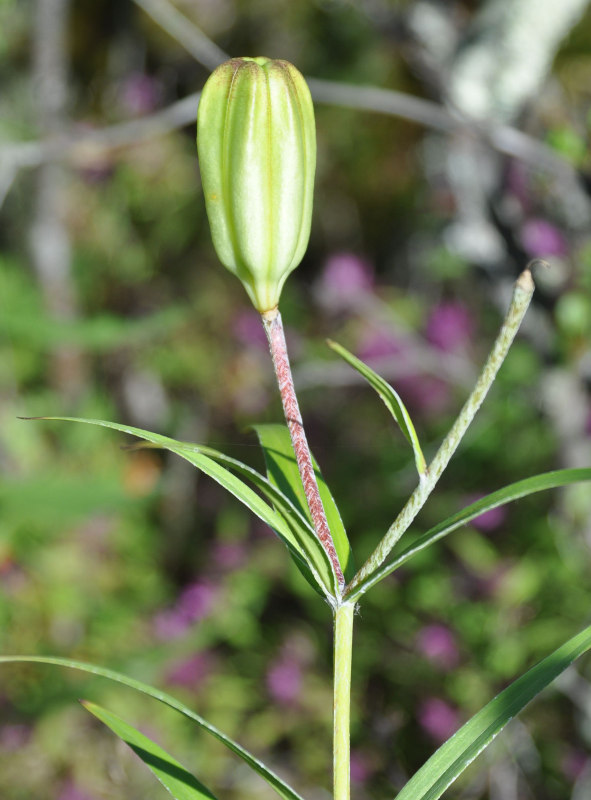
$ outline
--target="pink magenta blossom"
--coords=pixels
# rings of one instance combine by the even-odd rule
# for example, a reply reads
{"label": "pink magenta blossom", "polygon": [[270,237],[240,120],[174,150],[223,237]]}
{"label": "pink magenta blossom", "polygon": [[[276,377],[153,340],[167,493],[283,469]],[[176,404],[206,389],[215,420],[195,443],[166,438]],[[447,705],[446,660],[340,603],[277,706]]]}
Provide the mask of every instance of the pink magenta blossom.
{"label": "pink magenta blossom", "polygon": [[287,654],[284,654],[272,664],[267,674],[266,679],[267,690],[274,701],[283,706],[293,706],[297,701],[301,693],[302,687],[302,667],[295,659]]}
{"label": "pink magenta blossom", "polygon": [[154,630],[157,637],[162,640],[170,640],[182,636],[192,624],[208,616],[214,605],[217,595],[217,588],[210,581],[200,580],[188,585],[181,593],[175,605],[171,608],[160,611],[154,618]]}
{"label": "pink magenta blossom", "polygon": [[423,627],[419,632],[417,638],[417,648],[427,659],[442,669],[447,670],[454,668],[459,663],[459,653],[455,635],[446,626],[439,624],[433,624]]}
{"label": "pink magenta blossom", "polygon": [[439,349],[445,352],[456,352],[467,348],[474,334],[474,321],[471,314],[463,304],[456,302],[444,302],[434,307],[428,318],[426,328],[426,336],[429,342]]}
{"label": "pink magenta blossom", "polygon": [[162,86],[159,81],[150,76],[140,72],[134,72],[127,77],[121,85],[119,94],[121,104],[130,115],[137,116],[141,116],[152,112],[161,102],[163,93]]}
{"label": "pink magenta blossom", "polygon": [[62,788],[61,792],[58,796],[58,800],[97,800],[96,795],[92,795],[83,790],[72,781],[68,781]]}
{"label": "pink magenta blossom", "polygon": [[568,246],[565,238],[562,232],[555,226],[546,220],[539,218],[530,218],[523,226],[521,232],[521,238],[522,246],[529,256],[536,257],[544,257],[553,256],[564,257],[568,252]]}
{"label": "pink magenta blossom", "polygon": [[360,300],[374,290],[374,277],[373,270],[369,262],[350,252],[341,252],[331,255],[326,261],[316,288],[316,292],[321,302],[326,306],[334,310],[345,310],[357,306]]}
{"label": "pink magenta blossom", "polygon": [[[481,514],[473,519],[470,524],[477,529],[483,532],[490,532],[500,527],[505,521],[507,517],[507,510],[505,506],[498,506]],[[466,499],[466,504],[468,505],[475,502],[485,496],[483,493],[469,495]]]}
{"label": "pink magenta blossom", "polygon": [[582,750],[578,749],[569,748],[563,756],[561,760],[561,768],[563,773],[569,782],[575,782],[590,767],[591,763],[587,753]]}
{"label": "pink magenta blossom", "polygon": [[189,657],[174,661],[168,667],[166,673],[166,679],[167,683],[180,686],[194,690],[200,687],[207,679],[213,670],[214,664],[214,660],[210,652],[205,651],[195,653]]}
{"label": "pink magenta blossom", "polygon": [[231,572],[239,568],[245,561],[247,555],[245,547],[241,543],[221,542],[216,542],[213,547],[212,558],[214,565],[221,570]]}
{"label": "pink magenta blossom", "polygon": [[232,324],[232,329],[234,336],[240,344],[250,346],[267,351],[268,347],[267,338],[261,320],[260,314],[252,309],[241,311],[235,315]]}
{"label": "pink magenta blossom", "polygon": [[23,724],[13,723],[15,724],[6,724],[0,727],[0,751],[8,753],[18,751],[27,744],[30,738],[32,731],[30,726]]}
{"label": "pink magenta blossom", "polygon": [[391,330],[385,327],[371,328],[366,331],[360,343],[357,348],[357,354],[360,359],[367,362],[376,359],[397,356],[405,357],[405,345]]}
{"label": "pink magenta blossom", "polygon": [[418,713],[418,720],[420,725],[426,733],[438,743],[446,740],[456,731],[459,726],[459,716],[457,711],[453,707],[443,700],[438,698],[427,698],[420,705]]}
{"label": "pink magenta blossom", "polygon": [[361,785],[365,784],[370,777],[373,771],[370,760],[361,750],[352,749],[350,755],[350,772],[352,784],[353,783]]}

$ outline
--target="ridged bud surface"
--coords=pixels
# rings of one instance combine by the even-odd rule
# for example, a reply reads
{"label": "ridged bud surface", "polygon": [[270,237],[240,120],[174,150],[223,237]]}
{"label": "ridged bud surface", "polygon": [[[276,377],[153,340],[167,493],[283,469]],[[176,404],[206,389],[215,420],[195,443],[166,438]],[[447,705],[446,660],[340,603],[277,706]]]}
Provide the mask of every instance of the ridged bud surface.
{"label": "ridged bud surface", "polygon": [[309,240],[316,155],[314,112],[309,90],[303,77],[295,67],[286,61],[263,58],[236,58],[222,64],[212,73],[202,92],[197,115],[197,145],[202,182],[214,246],[222,263],[240,279],[259,312],[269,311],[277,306],[283,284],[289,274],[301,261]]}

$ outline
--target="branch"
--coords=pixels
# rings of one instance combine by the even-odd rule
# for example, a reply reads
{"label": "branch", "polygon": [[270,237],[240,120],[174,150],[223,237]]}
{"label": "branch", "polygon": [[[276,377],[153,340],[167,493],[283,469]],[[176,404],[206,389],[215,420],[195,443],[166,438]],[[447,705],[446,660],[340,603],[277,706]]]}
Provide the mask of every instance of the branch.
{"label": "branch", "polygon": [[231,58],[210,39],[173,5],[165,0],[132,0],[141,8],[164,30],[181,45],[200,63],[211,71],[221,63]]}
{"label": "branch", "polygon": [[39,142],[12,143],[0,148],[0,164],[9,163],[16,169],[36,167],[49,162],[59,160],[66,160],[75,162],[88,156],[135,144],[141,141],[163,135],[195,121],[200,92],[196,92],[147,117],[120,123],[97,130],[74,135],[67,135],[55,140],[47,140]]}
{"label": "branch", "polygon": [[358,572],[346,589],[345,598],[376,571],[411,524],[427,500],[453,455],[486,396],[508,352],[530,303],[534,290],[534,284],[529,267],[520,276],[515,284],[512,301],[498,336],[474,389],[468,398],[454,424],[445,438],[428,469],[426,479],[421,481],[375,550]]}
{"label": "branch", "polygon": [[[510,126],[477,123],[432,101],[393,90],[367,86],[358,86],[308,77],[312,96],[317,103],[373,112],[406,119],[448,134],[465,129],[474,136],[485,140],[497,151],[523,161],[557,176],[577,177],[578,173],[565,159],[545,144]],[[121,123],[94,132],[67,135],[53,141],[10,143],[0,147],[0,169],[6,162],[12,169],[31,168],[51,161],[64,160],[74,161],[84,158],[85,154],[107,151],[171,132],[194,121],[200,93],[197,92],[148,117]],[[166,0],[134,0],[201,63],[212,68],[227,58],[227,54],[211,41],[188,19]]]}

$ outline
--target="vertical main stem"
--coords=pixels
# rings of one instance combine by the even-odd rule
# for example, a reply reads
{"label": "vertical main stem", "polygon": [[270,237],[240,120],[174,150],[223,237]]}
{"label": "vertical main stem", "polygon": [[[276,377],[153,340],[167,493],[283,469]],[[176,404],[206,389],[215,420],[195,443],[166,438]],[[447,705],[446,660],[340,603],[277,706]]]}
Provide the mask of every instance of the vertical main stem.
{"label": "vertical main stem", "polygon": [[334,705],[333,728],[333,754],[334,800],[350,800],[350,704],[352,649],[353,623],[355,604],[350,603],[339,606],[335,611],[334,630]]}
{"label": "vertical main stem", "polygon": [[327,521],[315,474],[292,377],[281,317],[278,308],[262,314],[263,323],[268,339],[285,416],[291,439],[308,506],[317,536],[331,561],[340,591],[344,589],[345,581]]}

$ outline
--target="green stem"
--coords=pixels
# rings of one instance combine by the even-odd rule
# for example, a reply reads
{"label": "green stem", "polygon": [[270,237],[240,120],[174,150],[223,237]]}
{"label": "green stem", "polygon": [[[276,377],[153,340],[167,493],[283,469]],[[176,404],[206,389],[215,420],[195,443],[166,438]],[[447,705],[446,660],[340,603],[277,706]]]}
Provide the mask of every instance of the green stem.
{"label": "green stem", "polygon": [[356,599],[371,582],[371,578],[409,527],[430,495],[454,453],[487,394],[509,350],[529,305],[534,289],[534,285],[530,270],[526,269],[519,277],[515,284],[511,303],[499,334],[474,389],[466,402],[454,424],[444,440],[428,469],[426,474],[397,517],[378,546],[347,587],[344,597],[350,600]]}
{"label": "green stem", "polygon": [[338,607],[335,612],[334,629],[334,694],[333,761],[334,783],[334,800],[350,800],[350,700],[353,623],[355,605],[346,603]]}

